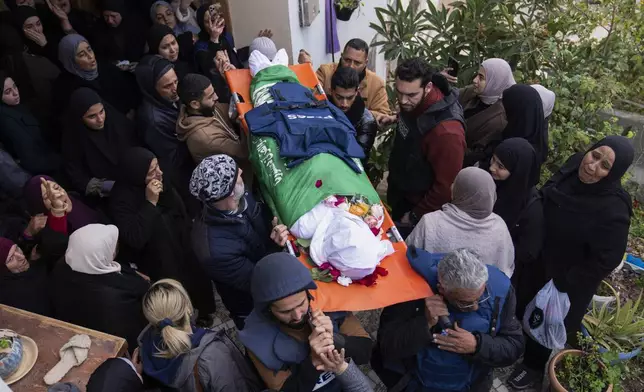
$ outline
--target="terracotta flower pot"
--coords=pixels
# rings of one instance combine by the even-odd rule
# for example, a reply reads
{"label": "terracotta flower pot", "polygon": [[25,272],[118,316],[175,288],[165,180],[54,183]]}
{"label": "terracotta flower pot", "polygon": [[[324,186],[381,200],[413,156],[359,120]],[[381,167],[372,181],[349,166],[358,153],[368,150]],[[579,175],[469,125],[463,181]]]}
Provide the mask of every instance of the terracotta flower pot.
{"label": "terracotta flower pot", "polygon": [[[560,351],[551,361],[548,367],[548,374],[550,382],[550,390],[553,392],[570,392],[563,387],[559,381],[556,376],[556,366],[566,355],[581,356],[584,352],[580,350],[569,349]],[[611,383],[604,392],[613,392],[613,386]],[[605,368],[605,364],[601,363],[600,364],[601,367]]]}

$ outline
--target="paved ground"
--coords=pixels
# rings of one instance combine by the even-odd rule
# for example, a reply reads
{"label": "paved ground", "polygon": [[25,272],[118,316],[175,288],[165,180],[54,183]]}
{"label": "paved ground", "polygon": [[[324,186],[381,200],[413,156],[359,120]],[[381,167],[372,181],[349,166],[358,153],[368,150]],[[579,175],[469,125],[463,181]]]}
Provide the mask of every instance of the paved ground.
{"label": "paved ground", "polygon": [[[240,348],[243,348],[238,339],[237,330],[233,322],[230,318],[218,295],[217,296],[217,309],[216,318],[212,328],[216,330],[225,329],[227,334],[231,337]],[[360,312],[355,315],[360,319],[362,324],[374,340],[377,338],[377,330],[381,310],[373,310],[375,311]],[[505,382],[514,368],[509,366],[508,368],[498,369],[495,372],[495,378],[491,392],[509,392],[514,390],[507,386]],[[375,392],[385,392],[386,388],[369,365],[363,365],[361,369],[369,379]],[[524,392],[537,392],[541,390],[541,385],[538,388],[525,390]]]}

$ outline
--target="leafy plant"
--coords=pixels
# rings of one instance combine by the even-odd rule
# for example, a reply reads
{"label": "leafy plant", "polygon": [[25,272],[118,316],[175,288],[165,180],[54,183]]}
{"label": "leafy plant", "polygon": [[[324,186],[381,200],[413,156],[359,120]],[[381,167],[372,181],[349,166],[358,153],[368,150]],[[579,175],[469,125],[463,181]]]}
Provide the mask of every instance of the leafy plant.
{"label": "leafy plant", "polygon": [[316,267],[317,268],[312,268],[310,271],[313,280],[328,283],[333,282],[334,280],[333,276],[330,274],[329,270],[320,270],[320,269]]}
{"label": "leafy plant", "polygon": [[[470,84],[482,61],[487,58],[497,57],[506,59],[512,65],[517,82],[530,84],[539,83],[556,93],[556,105],[549,120],[550,152],[547,163],[543,165],[542,180],[549,178],[570,156],[605,136],[623,132],[614,120],[607,121],[599,112],[624,105],[623,99],[634,101],[641,100],[644,95],[644,3],[631,0],[602,0],[591,3],[574,0],[465,0],[451,3],[452,10],[435,6],[433,0],[426,0],[426,9],[421,9],[415,0],[406,6],[399,0],[395,0],[391,5],[376,9],[377,22],[370,25],[379,35],[374,45],[391,61],[417,56],[423,57],[440,69],[446,66],[448,57],[453,56],[460,62],[459,86]],[[382,158],[389,147],[386,143],[380,143],[372,156],[382,166]],[[598,29],[604,38],[597,38]]]}
{"label": "leafy plant", "polygon": [[599,352],[597,347],[592,338],[584,337],[578,333],[578,340],[580,347],[583,352],[581,355],[566,354],[557,365],[556,370],[556,376],[559,382],[569,391],[582,392],[602,392],[606,390],[609,385],[619,383],[620,379],[621,371],[620,367],[607,366],[615,355],[614,353],[603,355]]}
{"label": "leafy plant", "polygon": [[603,280],[602,281],[598,289],[596,294],[600,296],[616,296],[617,292],[607,281]]}
{"label": "leafy plant", "polygon": [[644,348],[644,306],[640,308],[642,297],[642,290],[637,300],[627,300],[624,304],[620,299],[619,294],[613,289],[616,298],[614,306],[609,307],[607,303],[598,308],[594,302],[591,311],[584,316],[583,323],[584,326],[595,341],[604,348],[621,352],[629,352],[636,348]]}
{"label": "leafy plant", "polygon": [[339,9],[355,9],[363,5],[362,1],[358,0],[335,0],[334,3]]}

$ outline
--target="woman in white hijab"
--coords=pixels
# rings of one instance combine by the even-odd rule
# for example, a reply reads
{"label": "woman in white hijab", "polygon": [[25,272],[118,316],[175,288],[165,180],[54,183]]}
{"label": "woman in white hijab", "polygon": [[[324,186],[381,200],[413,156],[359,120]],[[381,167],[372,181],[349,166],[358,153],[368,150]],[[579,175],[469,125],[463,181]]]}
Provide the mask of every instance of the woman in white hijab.
{"label": "woman in white hijab", "polygon": [[64,321],[125,338],[132,351],[136,346],[136,338],[147,323],[142,313],[142,299],[149,286],[149,281],[139,274],[127,263],[119,263],[115,261],[119,232],[117,227],[112,225],[90,224],[79,229],[70,236],[64,263],[58,263],[53,272],[53,286],[52,294],[55,317]]}
{"label": "woman in white hijab", "polygon": [[412,245],[432,253],[448,253],[461,248],[467,248],[474,252],[487,264],[495,266],[511,278],[514,268],[514,248],[511,236],[503,219],[492,211],[496,200],[496,185],[490,174],[482,169],[471,167],[461,170],[458,174],[452,187],[452,202],[444,205],[441,210],[424,215],[417,226],[406,240],[407,245]]}
{"label": "woman in white hijab", "polygon": [[459,95],[459,101],[463,107],[466,124],[466,141],[468,149],[465,157],[464,166],[470,166],[487,156],[486,151],[495,147],[497,141],[501,141],[501,134],[507,123],[501,99],[505,90],[516,83],[510,66],[504,59],[492,58],[483,61],[471,85],[460,90]]}

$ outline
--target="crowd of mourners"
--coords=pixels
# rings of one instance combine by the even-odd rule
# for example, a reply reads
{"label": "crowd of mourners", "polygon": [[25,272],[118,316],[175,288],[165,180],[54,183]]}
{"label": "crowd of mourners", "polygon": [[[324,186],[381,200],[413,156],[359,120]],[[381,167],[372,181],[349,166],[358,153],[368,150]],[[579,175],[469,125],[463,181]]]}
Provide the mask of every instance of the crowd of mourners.
{"label": "crowd of mourners", "polygon": [[[390,110],[384,81],[367,68],[369,46],[359,38],[348,41],[338,63],[320,65],[316,75],[329,99],[347,115],[368,158],[379,129],[393,123],[396,131],[389,161],[387,200],[392,216],[409,247],[409,260],[428,282],[435,296],[384,308],[375,341],[351,312],[324,313],[315,307],[315,283],[306,267],[284,250],[288,233],[262,201],[249,159],[248,139],[229,110],[230,91],[223,74],[247,66],[248,54],[258,50],[270,60],[278,53],[269,31],[263,30],[248,48],[237,48],[218,3],[187,1],[101,0],[99,17],[71,5],[70,0],[4,0],[10,11],[0,13],[0,236],[0,303],[125,338],[132,358],[109,359],[90,378],[87,391],[372,391],[372,387],[357,366],[369,363],[391,391],[490,391],[493,369],[518,363],[508,382],[517,390],[526,389],[541,379],[551,351],[524,334],[521,322],[526,306],[549,280],[570,298],[571,306],[564,323],[573,347],[585,311],[600,282],[620,263],[626,246],[633,204],[620,182],[635,157],[628,139],[611,135],[572,157],[540,187],[540,174],[549,154],[548,125],[556,95],[542,86],[516,84],[509,64],[499,57],[484,60],[470,86],[454,89],[455,78],[418,57],[398,62],[395,72],[396,109]],[[222,331],[211,331],[215,310],[214,285],[237,328],[244,352]],[[447,315],[456,323],[446,330],[438,324]],[[312,62],[302,49],[297,62]],[[439,263],[431,256],[447,254]]]}

